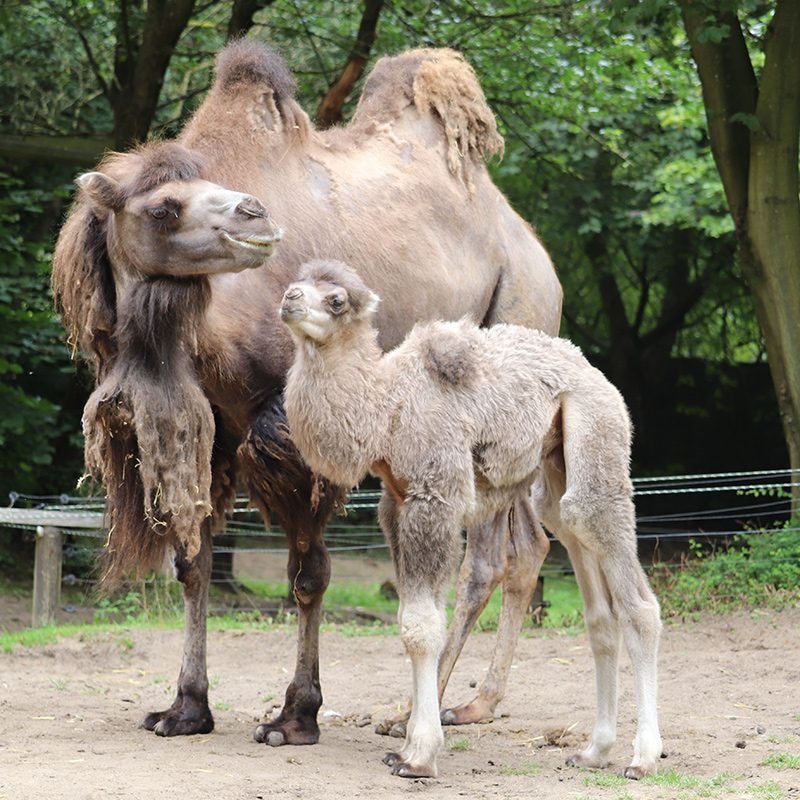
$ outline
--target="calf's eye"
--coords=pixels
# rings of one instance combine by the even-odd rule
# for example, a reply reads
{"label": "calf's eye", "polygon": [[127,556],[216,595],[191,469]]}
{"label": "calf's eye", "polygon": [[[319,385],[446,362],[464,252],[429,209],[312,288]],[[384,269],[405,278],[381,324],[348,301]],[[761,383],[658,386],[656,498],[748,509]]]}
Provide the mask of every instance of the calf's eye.
{"label": "calf's eye", "polygon": [[162,220],[166,218],[168,214],[168,210],[164,207],[159,207],[150,210],[149,212],[152,217],[157,220]]}

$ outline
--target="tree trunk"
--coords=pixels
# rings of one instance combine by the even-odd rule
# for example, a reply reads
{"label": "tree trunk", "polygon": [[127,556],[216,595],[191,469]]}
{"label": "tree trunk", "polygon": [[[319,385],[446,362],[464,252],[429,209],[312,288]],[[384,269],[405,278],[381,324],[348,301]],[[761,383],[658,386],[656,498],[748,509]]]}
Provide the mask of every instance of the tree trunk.
{"label": "tree trunk", "polygon": [[[800,4],[795,0],[778,0],[766,39],[764,64],[759,87],[755,82],[755,76],[737,16],[717,5],[714,22],[729,26],[730,34],[719,43],[703,36],[704,19],[692,13],[692,2],[682,0],[684,21],[702,85],[712,149],[737,231],[742,268],[755,301],[757,317],[763,334],[795,483],[800,482],[800,213],[798,160],[800,140]],[[794,515],[800,513],[800,486],[792,489]]]}
{"label": "tree trunk", "polygon": [[121,0],[115,51],[115,78],[110,91],[114,122],[114,143],[116,149],[123,150],[146,139],[154,118],[158,100],[166,72],[175,47],[193,12],[195,0],[148,0],[142,31],[133,31],[127,0]]}
{"label": "tree trunk", "polygon": [[323,98],[319,106],[316,116],[318,127],[327,128],[341,121],[343,107],[349,95],[362,74],[367,62],[375,39],[378,19],[384,0],[365,0],[364,9],[355,43],[342,72]]}
{"label": "tree trunk", "polygon": [[249,31],[253,24],[255,13],[273,4],[274,0],[234,0],[228,25],[226,34],[226,38],[230,40],[242,37]]}

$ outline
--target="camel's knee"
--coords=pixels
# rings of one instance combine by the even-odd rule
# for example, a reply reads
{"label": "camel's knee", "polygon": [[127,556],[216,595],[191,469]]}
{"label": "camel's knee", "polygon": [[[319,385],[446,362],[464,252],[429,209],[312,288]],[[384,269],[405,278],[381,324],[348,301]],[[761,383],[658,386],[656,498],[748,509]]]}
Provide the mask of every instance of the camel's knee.
{"label": "camel's knee", "polygon": [[287,568],[287,574],[290,586],[297,602],[301,605],[311,605],[320,601],[329,584],[331,568],[330,556],[324,544],[320,541],[313,541],[298,539],[291,548]]}
{"label": "camel's knee", "polygon": [[398,616],[401,630],[401,637],[408,654],[437,654],[441,652],[444,644],[446,623],[443,603],[437,603],[432,594],[421,594],[414,593],[418,595],[411,598],[401,598],[402,602],[401,609]]}
{"label": "camel's knee", "polygon": [[618,622],[614,614],[608,606],[604,604],[585,609],[584,617],[592,651],[595,656],[604,655],[614,656],[618,651],[620,642],[620,630]]}

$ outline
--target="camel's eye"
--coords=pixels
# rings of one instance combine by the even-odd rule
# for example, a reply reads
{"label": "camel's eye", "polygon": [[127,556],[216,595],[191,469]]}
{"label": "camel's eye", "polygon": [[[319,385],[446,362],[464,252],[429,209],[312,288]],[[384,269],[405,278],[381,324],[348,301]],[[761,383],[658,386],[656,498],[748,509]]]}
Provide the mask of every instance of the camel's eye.
{"label": "camel's eye", "polygon": [[176,201],[168,199],[160,205],[147,209],[150,216],[157,221],[162,222],[168,221],[174,219],[179,219],[180,204]]}
{"label": "camel's eye", "polygon": [[346,300],[341,295],[335,294],[328,297],[328,303],[333,313],[337,314],[342,312],[345,308]]}

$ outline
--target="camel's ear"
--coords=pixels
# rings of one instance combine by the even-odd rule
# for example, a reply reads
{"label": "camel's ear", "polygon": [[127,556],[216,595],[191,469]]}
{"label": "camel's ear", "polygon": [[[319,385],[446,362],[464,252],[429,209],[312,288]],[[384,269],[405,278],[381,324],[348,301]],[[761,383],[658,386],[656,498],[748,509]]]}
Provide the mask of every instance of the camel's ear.
{"label": "camel's ear", "polygon": [[379,296],[373,292],[369,291],[368,296],[364,304],[362,312],[364,316],[372,316],[376,313],[381,300]]}
{"label": "camel's ear", "polygon": [[104,216],[109,213],[120,210],[124,204],[123,194],[119,182],[101,172],[94,171],[82,174],[76,179],[76,183],[90,202],[99,216]]}

